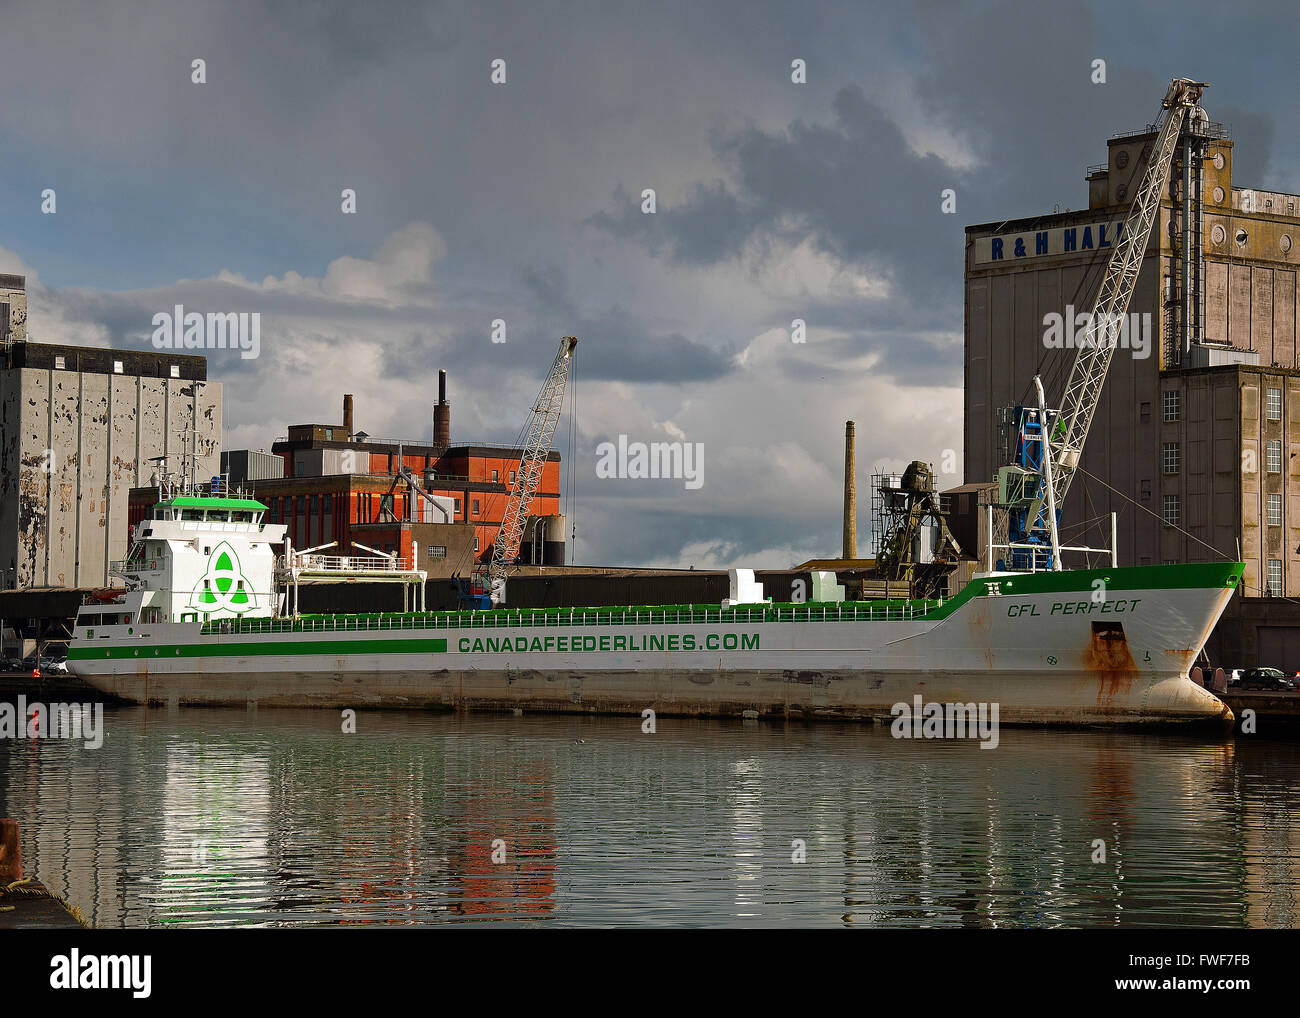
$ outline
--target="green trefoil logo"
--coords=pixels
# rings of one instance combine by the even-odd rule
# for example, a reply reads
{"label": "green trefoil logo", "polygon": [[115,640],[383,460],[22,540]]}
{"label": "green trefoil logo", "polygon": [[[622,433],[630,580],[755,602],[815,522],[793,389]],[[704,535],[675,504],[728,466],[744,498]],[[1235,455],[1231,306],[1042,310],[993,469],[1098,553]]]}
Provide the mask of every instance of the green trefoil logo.
{"label": "green trefoil logo", "polygon": [[242,573],[237,555],[229,543],[223,541],[214,548],[208,559],[206,570],[193,591],[189,606],[207,614],[217,614],[223,612],[242,614],[255,608],[255,595],[248,580]]}

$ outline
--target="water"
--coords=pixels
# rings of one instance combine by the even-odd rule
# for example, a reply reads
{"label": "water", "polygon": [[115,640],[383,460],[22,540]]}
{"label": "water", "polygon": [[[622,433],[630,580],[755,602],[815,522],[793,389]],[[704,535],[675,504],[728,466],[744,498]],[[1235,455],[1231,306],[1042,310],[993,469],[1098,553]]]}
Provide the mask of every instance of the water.
{"label": "water", "polygon": [[0,742],[0,813],[21,820],[25,868],[65,895],[98,927],[420,925],[473,922],[540,925],[1165,926],[1300,926],[1300,744],[1248,736],[1229,738],[1003,729],[997,749],[981,750],[976,742],[895,741],[884,727],[659,720],[657,734],[642,734],[640,719],[459,716],[395,712],[361,712],[355,734],[344,734],[337,711],[108,709],[102,749],[62,740]]}

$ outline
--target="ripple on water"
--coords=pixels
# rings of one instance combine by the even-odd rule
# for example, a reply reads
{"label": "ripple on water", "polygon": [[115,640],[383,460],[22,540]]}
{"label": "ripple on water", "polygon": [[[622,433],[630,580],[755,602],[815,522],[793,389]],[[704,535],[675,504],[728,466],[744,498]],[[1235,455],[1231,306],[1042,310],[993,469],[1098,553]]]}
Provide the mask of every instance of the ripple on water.
{"label": "ripple on water", "polygon": [[360,713],[357,734],[342,734],[337,714],[325,711],[152,711],[128,708],[107,711],[107,740],[98,751],[62,741],[0,743],[0,811],[21,821],[26,865],[104,926],[423,925],[456,922],[610,925],[1149,926],[1296,926],[1298,920],[1300,748],[1292,743],[1097,732],[1003,731],[996,751],[970,743],[907,742],[868,726],[780,726],[659,719],[657,735],[642,735],[639,719],[456,716],[392,712]]}

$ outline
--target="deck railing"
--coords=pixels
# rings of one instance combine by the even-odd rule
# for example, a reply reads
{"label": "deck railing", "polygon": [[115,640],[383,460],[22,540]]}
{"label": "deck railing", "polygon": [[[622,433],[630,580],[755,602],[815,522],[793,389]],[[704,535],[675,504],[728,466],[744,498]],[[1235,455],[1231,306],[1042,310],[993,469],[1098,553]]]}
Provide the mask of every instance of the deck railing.
{"label": "deck railing", "polygon": [[[413,568],[409,560],[401,557],[390,558],[377,556],[345,556],[295,553],[292,557],[292,567],[306,571],[349,572],[406,572]],[[284,556],[280,560],[281,567],[285,565]]]}
{"label": "deck railing", "polygon": [[363,615],[306,615],[297,618],[222,620],[206,623],[202,632],[238,635],[259,633],[418,630],[533,628],[654,625],[749,625],[777,622],[857,622],[910,621],[921,617],[943,603],[932,601],[874,605],[818,604],[726,609],[702,606],[690,607],[548,610],[511,610]]}

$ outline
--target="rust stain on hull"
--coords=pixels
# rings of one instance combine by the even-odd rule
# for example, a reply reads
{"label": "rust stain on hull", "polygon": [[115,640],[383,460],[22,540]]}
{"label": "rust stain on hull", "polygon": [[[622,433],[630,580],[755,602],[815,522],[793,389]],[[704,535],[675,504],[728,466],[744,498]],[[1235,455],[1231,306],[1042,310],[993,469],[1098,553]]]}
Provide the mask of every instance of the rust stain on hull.
{"label": "rust stain on hull", "polygon": [[1097,675],[1097,689],[1096,706],[1101,710],[1113,706],[1117,697],[1126,697],[1131,693],[1132,683],[1139,672],[1122,628],[1094,625],[1089,646],[1083,657],[1084,668]]}

